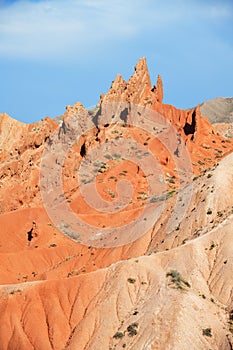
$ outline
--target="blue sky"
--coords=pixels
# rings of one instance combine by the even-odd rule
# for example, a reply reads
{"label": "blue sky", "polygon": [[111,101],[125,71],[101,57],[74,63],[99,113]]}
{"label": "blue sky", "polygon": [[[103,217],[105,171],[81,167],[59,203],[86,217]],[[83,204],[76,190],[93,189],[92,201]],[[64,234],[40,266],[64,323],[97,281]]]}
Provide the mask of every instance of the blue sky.
{"label": "blue sky", "polygon": [[146,56],[153,84],[155,83],[157,74],[161,74],[164,83],[165,97],[164,102],[183,108],[194,106],[201,102],[218,96],[233,97],[233,0],[227,0],[143,0],[116,0],[112,2],[105,0],[68,0],[14,1],[0,0],[0,68],[1,76],[0,112],[6,112],[13,117],[24,122],[34,122],[46,116],[54,117],[63,114],[66,106],[80,101],[87,107],[94,105],[98,102],[100,93],[106,93],[117,73],[121,73],[126,80],[132,74],[136,63],[140,57]]}

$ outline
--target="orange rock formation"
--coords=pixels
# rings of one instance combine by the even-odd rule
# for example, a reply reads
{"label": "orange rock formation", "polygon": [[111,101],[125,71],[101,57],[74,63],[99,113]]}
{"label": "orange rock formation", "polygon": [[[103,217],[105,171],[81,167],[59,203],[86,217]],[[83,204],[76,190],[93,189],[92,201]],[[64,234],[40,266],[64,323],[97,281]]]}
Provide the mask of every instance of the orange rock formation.
{"label": "orange rock formation", "polygon": [[[80,102],[68,107],[66,113],[55,122],[49,118],[27,126],[4,114],[0,115],[0,199],[0,293],[0,349],[18,350],[105,349],[165,350],[170,349],[232,349],[233,315],[232,221],[233,161],[232,153],[233,145],[232,139],[221,136],[206,118],[202,117],[199,107],[186,111],[162,103],[163,97],[162,79],[159,75],[156,86],[152,86],[144,57],[135,66],[135,72],[127,83],[119,74],[106,95],[102,95],[95,110],[87,112]],[[124,209],[112,214],[96,210],[85,202],[76,170],[88,154],[99,145],[132,137],[159,161],[164,175],[165,197],[157,200],[164,204],[161,215],[143,234],[123,245],[103,246],[86,245],[71,238],[56,226],[45,210],[41,195],[40,175],[43,164],[42,156],[47,144],[53,144],[53,136],[56,132],[60,140],[66,140],[67,134],[72,133],[72,120],[76,120],[81,131],[88,122],[89,130],[70,149],[61,167],[65,198],[74,213],[100,230],[117,227],[121,223],[128,223],[140,214],[149,198],[147,176],[138,166],[118,155],[112,156],[97,168],[96,187],[103,198],[110,203],[118,198],[116,187],[120,180],[130,181],[133,188],[132,199]],[[175,157],[179,158],[179,149],[173,154],[151,133],[124,123],[101,122],[104,116],[101,112],[107,106],[116,103],[139,106],[137,112],[148,109],[164,117],[182,138],[190,158],[194,176],[187,179],[185,185],[178,184],[179,175],[176,168]],[[51,151],[46,164],[57,164],[60,156]],[[176,213],[185,210],[179,221]],[[143,161],[147,154],[137,157]],[[190,200],[186,200],[191,192]]]}

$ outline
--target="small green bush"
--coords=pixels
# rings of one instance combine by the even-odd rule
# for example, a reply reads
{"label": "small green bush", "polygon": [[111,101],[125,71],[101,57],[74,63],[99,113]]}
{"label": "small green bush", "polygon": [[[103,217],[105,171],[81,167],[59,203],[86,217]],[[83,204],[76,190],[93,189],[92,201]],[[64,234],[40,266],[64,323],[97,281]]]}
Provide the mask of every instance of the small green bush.
{"label": "small green bush", "polygon": [[133,323],[127,327],[127,331],[129,336],[131,337],[137,335],[137,331],[136,328],[138,328],[138,323],[134,322],[136,323]]}
{"label": "small green bush", "polygon": [[216,246],[214,245],[216,244],[212,243],[209,249],[210,250],[211,250]]}
{"label": "small green bush", "polygon": [[49,247],[54,247],[58,246],[54,243],[52,243],[52,245],[51,243]]}
{"label": "small green bush", "polygon": [[113,337],[113,338],[118,339],[119,339],[123,338],[124,334],[121,332],[116,332]]}
{"label": "small green bush", "polygon": [[127,281],[132,284],[136,282],[136,279],[132,278],[128,278]]}
{"label": "small green bush", "polygon": [[186,281],[177,270],[170,270],[166,275],[166,277],[170,277],[171,278],[171,282],[175,284],[178,289],[185,289],[185,286],[189,288],[190,288],[190,286],[189,282]]}
{"label": "small green bush", "polygon": [[207,328],[202,330],[203,335],[210,337],[212,337],[211,328]]}

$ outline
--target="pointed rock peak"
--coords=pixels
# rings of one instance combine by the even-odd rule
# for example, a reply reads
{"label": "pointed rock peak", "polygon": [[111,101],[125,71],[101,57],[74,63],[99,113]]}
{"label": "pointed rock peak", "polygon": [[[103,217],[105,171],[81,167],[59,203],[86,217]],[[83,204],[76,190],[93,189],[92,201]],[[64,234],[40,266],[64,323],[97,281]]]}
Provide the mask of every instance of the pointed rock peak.
{"label": "pointed rock peak", "polygon": [[115,77],[115,82],[124,82],[126,81],[122,78],[121,74],[117,74],[116,79]]}
{"label": "pointed rock peak", "polygon": [[136,72],[141,71],[146,71],[144,70],[148,71],[147,63],[146,62],[146,58],[144,57],[142,57],[137,63],[135,67],[135,70]]}
{"label": "pointed rock peak", "polygon": [[137,63],[135,67],[135,71],[131,78],[130,77],[129,83],[131,79],[142,79],[142,76],[144,81],[147,80],[147,83],[150,83],[150,76],[148,68],[145,57],[142,57]]}
{"label": "pointed rock peak", "polygon": [[196,108],[196,114],[197,116],[201,116],[200,104],[200,102]]}
{"label": "pointed rock peak", "polygon": [[118,73],[115,79],[112,83],[110,88],[106,95],[101,94],[100,96],[100,100],[98,104],[98,105],[104,102],[117,102],[122,100],[123,98],[124,100],[123,94],[127,88],[127,82],[122,78],[123,77],[119,74]]}
{"label": "pointed rock peak", "polygon": [[161,74],[158,74],[157,81],[157,86],[160,85],[162,86],[163,84],[162,83],[162,79],[160,75]]}
{"label": "pointed rock peak", "polygon": [[84,109],[84,108],[83,104],[79,101],[75,103],[73,107],[79,109]]}
{"label": "pointed rock peak", "polygon": [[111,87],[115,87],[116,86],[118,87],[119,85],[123,85],[125,86],[127,84],[125,80],[122,78],[121,74],[117,74],[116,78],[115,79],[112,83]]}
{"label": "pointed rock peak", "polygon": [[74,105],[70,106],[66,106],[66,111],[64,115],[63,116],[64,120],[65,119],[69,116],[74,113],[79,113],[86,112],[86,110],[82,104],[81,102],[76,102]]}
{"label": "pointed rock peak", "polygon": [[76,102],[74,105],[70,106],[71,105],[66,106],[66,111],[70,111],[74,109],[78,109],[83,108],[83,106],[81,102]]}
{"label": "pointed rock peak", "polygon": [[157,85],[153,87],[151,83],[150,76],[145,57],[142,57],[137,63],[135,67],[135,71],[127,83],[119,73],[116,77],[112,83],[110,88],[106,95],[101,95],[100,98],[99,104],[106,102],[130,102],[143,105],[148,107],[148,100],[152,106],[156,102],[162,103],[163,97],[163,87],[162,80],[160,76],[158,76]]}
{"label": "pointed rock peak", "polygon": [[163,99],[163,86],[162,79],[160,75],[158,75],[156,87],[157,101],[160,103],[162,103]]}
{"label": "pointed rock peak", "polygon": [[144,57],[142,57],[138,62],[135,67],[135,71],[134,73],[129,80],[128,84],[128,88],[134,92],[140,91],[144,94],[145,93],[144,89],[148,89],[150,90],[152,88],[151,83],[150,77],[148,69],[146,62],[146,58]]}

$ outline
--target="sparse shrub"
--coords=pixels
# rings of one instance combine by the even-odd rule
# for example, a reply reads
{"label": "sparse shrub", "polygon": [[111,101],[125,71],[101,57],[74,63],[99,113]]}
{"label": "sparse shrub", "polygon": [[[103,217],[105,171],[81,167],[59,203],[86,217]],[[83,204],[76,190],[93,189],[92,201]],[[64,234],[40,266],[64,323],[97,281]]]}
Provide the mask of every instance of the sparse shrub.
{"label": "sparse shrub", "polygon": [[176,192],[176,190],[172,190],[166,194],[166,199],[168,199],[173,196]]}
{"label": "sparse shrub", "polygon": [[112,160],[112,156],[109,154],[105,154],[104,157],[110,160],[111,158]]}
{"label": "sparse shrub", "polygon": [[11,290],[9,294],[12,295],[14,295],[16,293],[21,293],[22,290],[21,289],[17,289],[15,290]]}
{"label": "sparse shrub", "polygon": [[139,196],[136,198],[139,200],[146,200],[148,198],[148,194],[143,194]]}
{"label": "sparse shrub", "polygon": [[138,323],[134,322],[136,323],[133,323],[127,327],[127,331],[129,336],[131,337],[137,335],[137,331],[136,328],[138,328]]}
{"label": "sparse shrub", "polygon": [[185,286],[190,288],[190,286],[189,282],[186,281],[177,270],[170,270],[166,275],[166,277],[170,277],[171,278],[171,282],[175,284],[178,289],[185,289]]}
{"label": "sparse shrub", "polygon": [[116,332],[113,337],[113,338],[118,339],[119,339],[123,338],[124,334],[121,332]]}
{"label": "sparse shrub", "polygon": [[154,196],[150,199],[150,203],[153,203],[162,201],[166,198],[164,196],[162,197],[163,196],[159,197]]}
{"label": "sparse shrub", "polygon": [[203,335],[210,337],[212,337],[211,328],[207,328],[202,330]]}
{"label": "sparse shrub", "polygon": [[70,237],[72,239],[77,239],[77,235],[76,234],[71,232],[67,230],[66,229],[64,233]]}
{"label": "sparse shrub", "polygon": [[207,215],[211,215],[212,214],[212,210],[209,208],[207,211]]}
{"label": "sparse shrub", "polygon": [[233,311],[232,309],[229,313],[229,317],[230,321],[233,321]]}
{"label": "sparse shrub", "polygon": [[229,323],[228,321],[229,325],[229,330],[233,335],[233,311],[232,309],[229,313]]}
{"label": "sparse shrub", "polygon": [[109,191],[109,196],[110,194],[111,198],[115,198],[115,193],[111,191]]}
{"label": "sparse shrub", "polygon": [[169,178],[168,182],[174,184],[175,184],[175,180],[173,178]]}
{"label": "sparse shrub", "polygon": [[121,155],[119,154],[113,154],[112,157],[116,159],[121,159]]}
{"label": "sparse shrub", "polygon": [[181,281],[181,275],[178,271],[174,270],[172,270],[166,274],[167,278],[168,276],[171,277],[171,281],[175,283],[178,282],[180,283]]}
{"label": "sparse shrub", "polygon": [[136,279],[132,278],[128,278],[127,281],[132,284],[134,284],[136,281]]}

